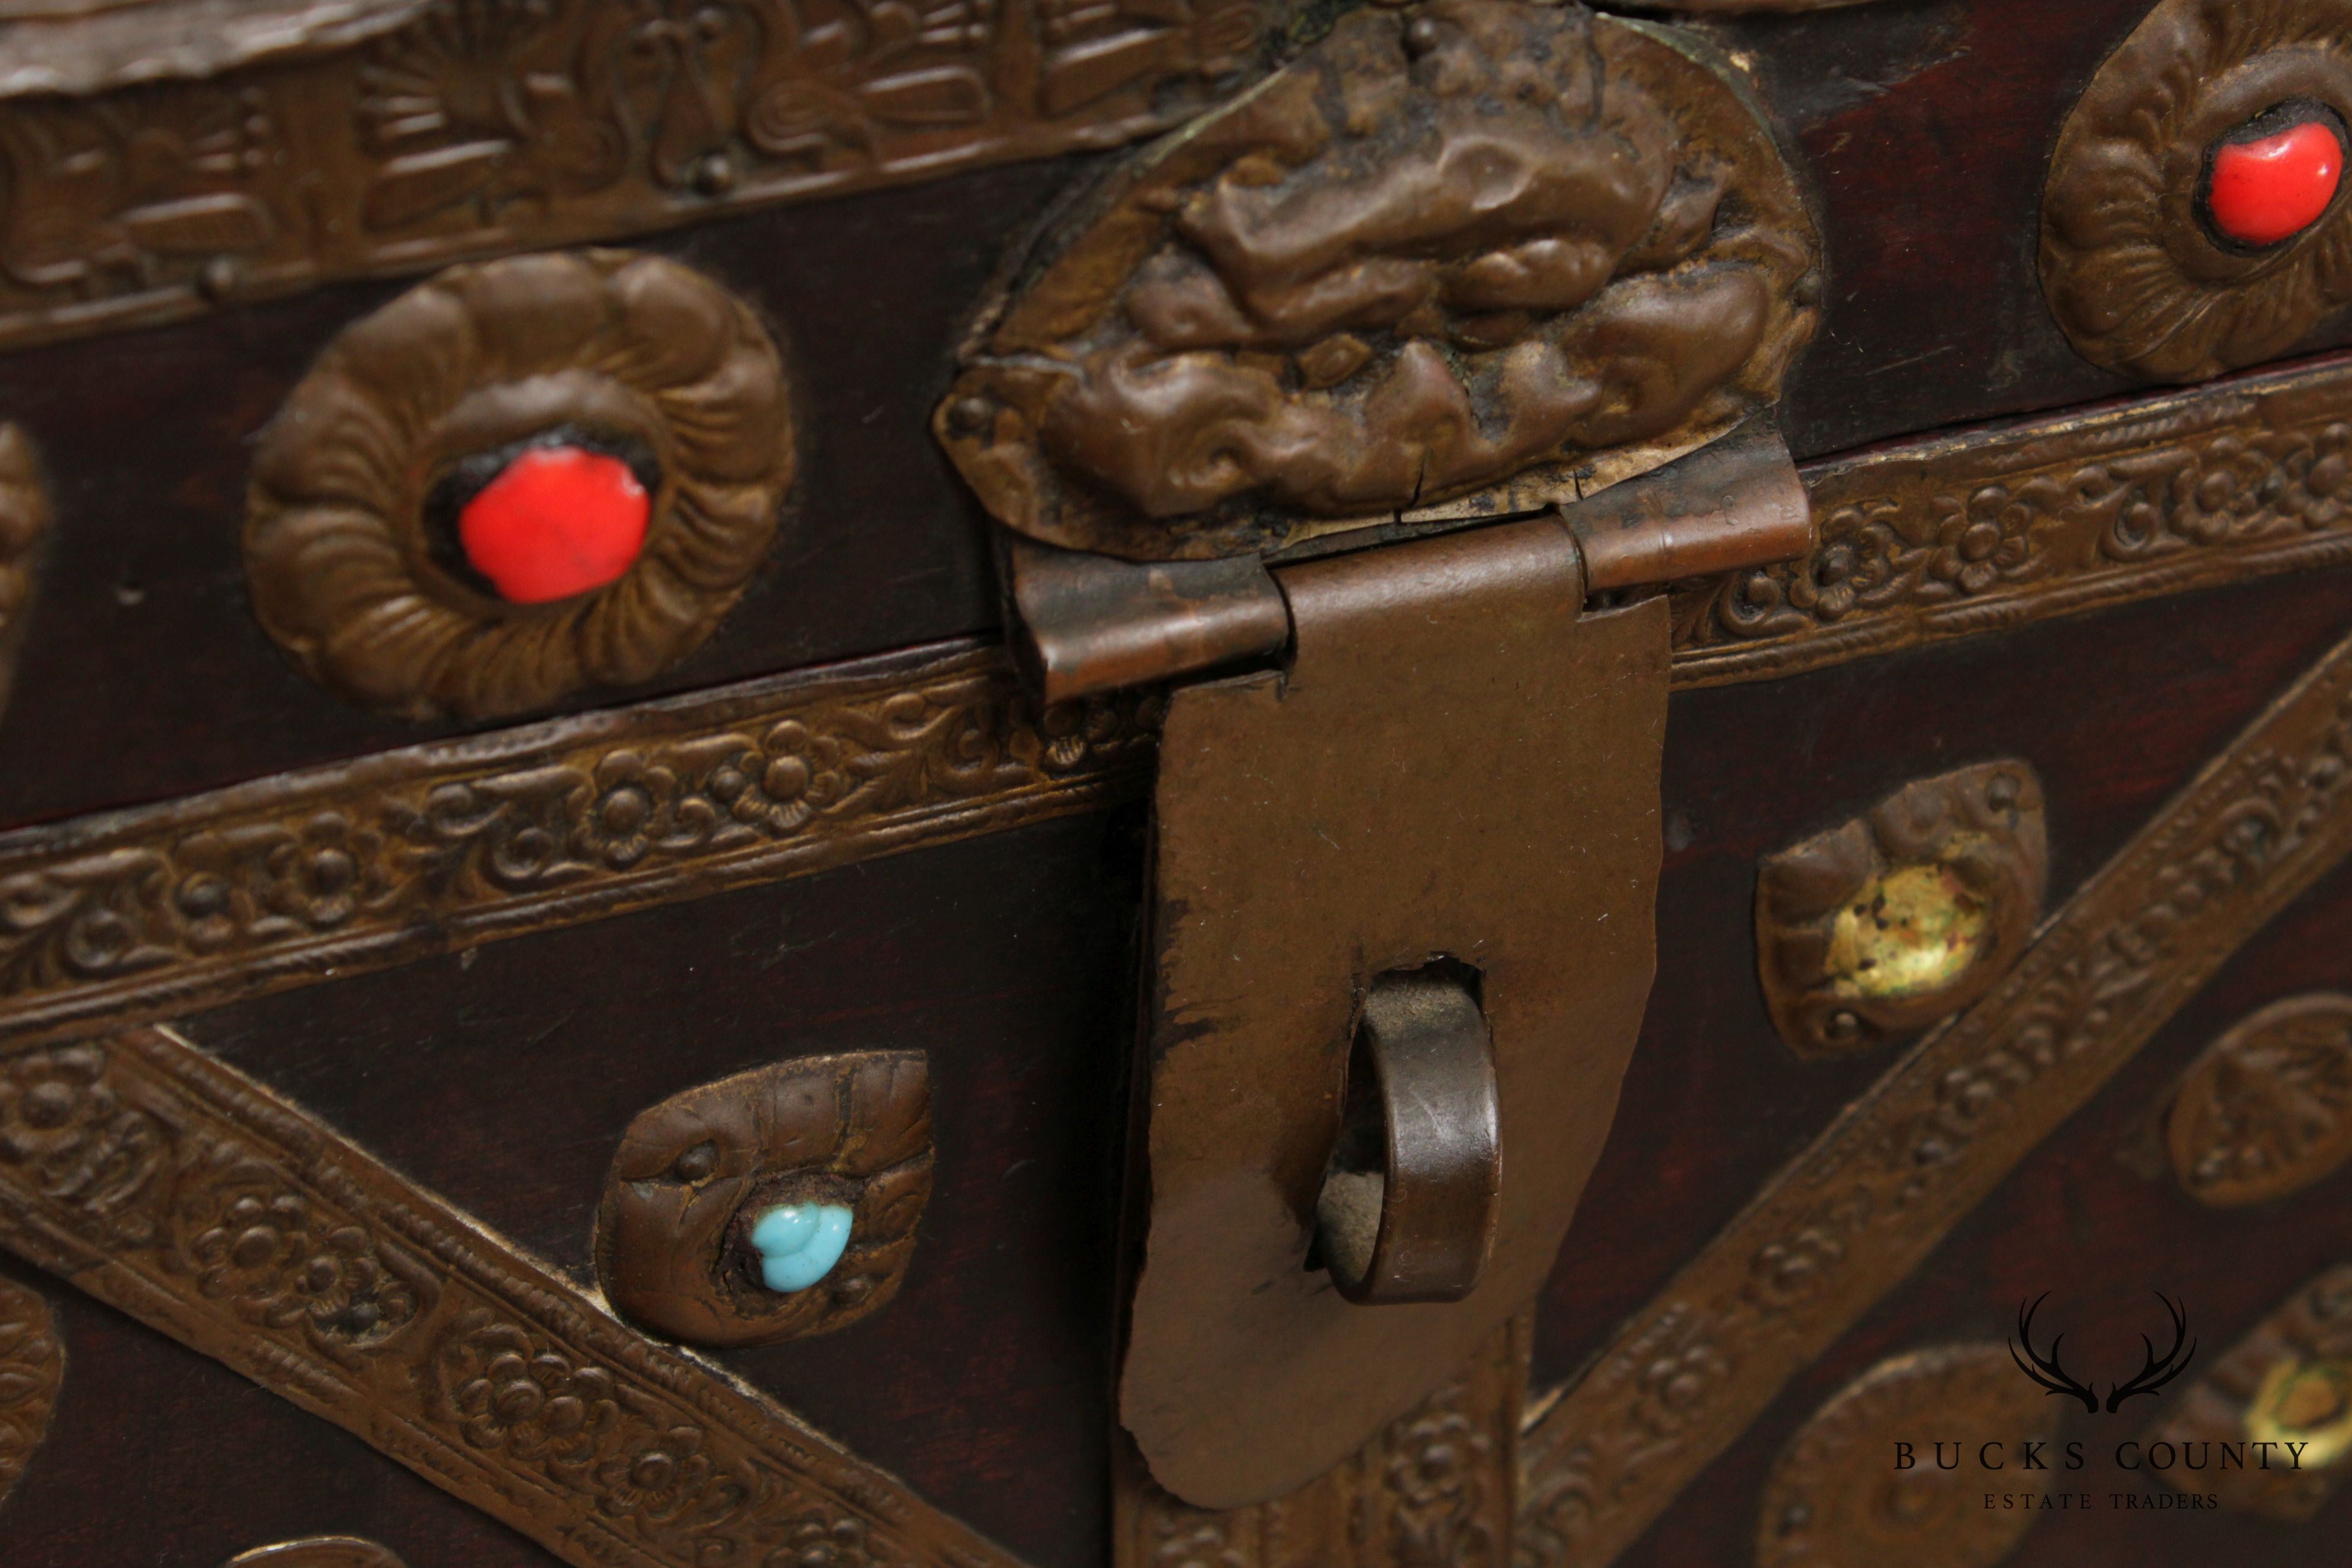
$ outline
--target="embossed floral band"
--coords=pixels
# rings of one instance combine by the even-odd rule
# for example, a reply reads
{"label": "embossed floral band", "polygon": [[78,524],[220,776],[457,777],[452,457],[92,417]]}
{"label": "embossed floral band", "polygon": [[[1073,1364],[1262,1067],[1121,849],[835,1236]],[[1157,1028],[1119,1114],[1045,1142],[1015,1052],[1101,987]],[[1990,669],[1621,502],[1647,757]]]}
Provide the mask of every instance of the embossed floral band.
{"label": "embossed floral band", "polygon": [[2211,384],[2194,392],[2137,400],[1985,430],[1956,432],[1820,462],[1803,471],[1821,539],[1806,559],[1676,586],[1676,683],[1713,685],[1792,674],[1851,658],[2274,572],[2352,562],[2352,361],[2339,357]]}
{"label": "embossed floral band", "polygon": [[[578,1564],[621,1561],[663,1568],[710,1562],[705,1549],[790,1562],[803,1549],[850,1542],[864,1560],[963,1568],[1013,1568],[1014,1561],[774,1405],[615,1321],[581,1289],[170,1029],[142,1027],[100,1040],[0,1047],[0,1242],[132,1315],[357,1434]],[[1521,1563],[1608,1563],[1808,1363],[1919,1261],[2030,1151],[2095,1092],[2253,933],[2352,850],[2352,641],[2324,657],[2081,889],[1996,989],[1889,1070],[1622,1331],[1580,1382],[1541,1405],[1527,1433],[1515,1548]],[[1466,1374],[1490,1399],[1450,1386],[1374,1437],[1359,1457],[1294,1500],[1222,1514],[1181,1507],[1140,1482],[1121,1489],[1121,1535],[1233,1546],[1219,1561],[1289,1568],[1265,1547],[1294,1513],[1340,1510],[1409,1542],[1412,1521],[1389,1494],[1399,1472],[1446,1479],[1465,1451],[1487,1468],[1511,1440],[1526,1330],[1511,1326]],[[0,1349],[23,1362],[24,1429],[37,1442],[58,1375],[38,1304],[0,1287]],[[1452,1517],[1491,1538],[1503,1531],[1506,1495],[1463,1479]],[[1758,1258],[1808,1258],[1783,1291],[1757,1291]],[[1705,1373],[1667,1392],[1650,1373],[1666,1349]]]}
{"label": "embossed floral band", "polygon": [[[920,179],[964,167],[1113,145],[1177,124],[1241,83],[1264,25],[1255,0],[1183,0],[1073,6],[1048,0],[958,0],[916,8],[759,0],[694,8],[572,0],[536,4],[378,4],[354,23],[351,6],[270,0],[268,13],[237,16],[215,0],[169,0],[144,7],[58,5],[48,19],[79,24],[67,78],[43,68],[36,23],[18,19],[1,39],[27,51],[0,82],[0,155],[11,222],[0,245],[0,347],[189,315],[225,300],[281,294],[334,278],[412,271],[444,260],[643,233],[748,206]],[[248,62],[201,80],[166,80],[235,62]],[[90,47],[94,29],[137,35]],[[348,25],[302,27],[333,11]]]}
{"label": "embossed floral band", "polygon": [[369,1441],[573,1563],[688,1568],[715,1561],[810,1562],[803,1551],[852,1542],[859,1559],[937,1568],[1019,1568],[1016,1561],[774,1405],[614,1320],[579,1288],[169,1030],[153,1029],[51,1049],[0,1050],[0,1243]]}
{"label": "embossed floral band", "polygon": [[[0,837],[0,1029],[177,1011],[229,988],[265,989],[784,877],[1135,798],[1148,786],[1157,706],[1146,696],[1037,710],[996,649],[957,644],[380,756],[169,804]],[[1675,685],[1687,688],[1761,679],[2142,598],[2352,560],[2352,360],[2334,359],[2210,387],[1988,431],[1947,435],[1816,466],[1805,475],[1822,539],[1809,560],[1682,584],[1674,591]],[[435,921],[413,919],[430,896]]]}
{"label": "embossed floral band", "polygon": [[2260,930],[2352,853],[2352,641],[2334,647],[2076,891],[1994,988],[1894,1064],[1627,1322],[1527,1430],[1518,1562],[1529,1568],[1599,1568],[1615,1559],[1789,1383],[1927,1257],[2021,1161],[2104,1086]]}

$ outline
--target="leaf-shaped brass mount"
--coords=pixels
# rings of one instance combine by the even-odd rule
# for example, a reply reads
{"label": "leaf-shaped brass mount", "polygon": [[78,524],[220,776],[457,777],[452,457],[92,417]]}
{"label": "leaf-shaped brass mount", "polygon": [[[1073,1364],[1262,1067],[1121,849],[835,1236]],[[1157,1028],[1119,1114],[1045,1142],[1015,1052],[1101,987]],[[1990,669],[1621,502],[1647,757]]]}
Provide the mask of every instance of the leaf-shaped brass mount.
{"label": "leaf-shaped brass mount", "polygon": [[1985,993],[2023,950],[2040,916],[2047,879],[2047,848],[2042,791],[2032,769],[2014,761],[1984,764],[1910,784],[1857,818],[1763,859],[1759,878],[1757,928],[1761,984],[1774,1023],[1793,1051],[1806,1058],[1849,1054],[1933,1024]]}
{"label": "leaf-shaped brass mount", "polygon": [[[2179,1449],[2241,1444],[2243,1465],[2217,1464],[2203,1474],[2182,1468],[2157,1471],[2166,1482],[2182,1489],[2209,1493],[2223,1510],[2287,1522],[2313,1521],[2352,1474],[2352,1266],[2338,1264],[2302,1285],[2210,1366],[2168,1413],[2140,1436],[2144,1447],[2165,1442]],[[2299,1445],[2290,1465],[2288,1443]]]}
{"label": "leaf-shaped brass mount", "polygon": [[2211,1207],[2231,1207],[2282,1199],[2326,1179],[2352,1157],[2352,998],[2334,992],[2285,997],[2241,1021],[2206,1048],[2186,1072],[2164,1116],[2164,1138],[2174,1173],[2185,1192]]}
{"label": "leaf-shaped brass mount", "polygon": [[[1972,1454],[1990,1442],[2011,1449],[2021,1441],[2054,1441],[2061,1412],[2036,1384],[2019,1373],[2005,1346],[1956,1342],[1916,1350],[1880,1362],[1832,1397],[1800,1428],[1779,1458],[1763,1494],[1755,1559],[1758,1568],[1874,1568],[1897,1562],[1912,1568],[1991,1568],[2008,1556],[2038,1519],[2032,1507],[1986,1510],[1980,1473],[1940,1471],[1931,1459],[1900,1469],[1895,1462],[1903,1444],[1921,1444],[1920,1432],[1965,1442]],[[2015,1491],[2037,1494],[2048,1489],[2048,1475],[2019,1468],[2000,1485]]]}
{"label": "leaf-shaped brass mount", "polygon": [[[929,1194],[933,1160],[927,1066],[920,1052],[872,1052],[799,1059],[760,1068],[686,1090],[638,1114],[621,1140],[598,1215],[595,1257],[607,1296],[623,1314],[683,1341],[711,1345],[756,1344],[831,1331],[878,1310],[896,1294],[913,1250],[917,1226]],[[811,1280],[793,1271],[814,1257],[830,1263]],[[847,1214],[845,1235],[818,1216]],[[771,1215],[791,1215],[781,1239]]]}

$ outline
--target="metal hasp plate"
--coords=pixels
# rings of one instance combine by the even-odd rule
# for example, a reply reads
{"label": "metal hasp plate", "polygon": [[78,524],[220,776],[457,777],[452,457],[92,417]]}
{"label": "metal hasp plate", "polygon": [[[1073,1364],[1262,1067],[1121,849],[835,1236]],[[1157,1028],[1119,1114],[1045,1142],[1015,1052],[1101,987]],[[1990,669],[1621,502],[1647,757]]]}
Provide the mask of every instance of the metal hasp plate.
{"label": "metal hasp plate", "polygon": [[[1610,1125],[1651,983],[1670,614],[1664,595],[1597,609],[1592,596],[1802,555],[1811,513],[1773,418],[1788,370],[1816,329],[1824,279],[1801,190],[1738,67],[1693,30],[1597,14],[1576,1],[1428,0],[1304,17],[1265,79],[1074,193],[978,312],[933,427],[999,528],[1014,650],[1048,702],[1177,679],[1162,735],[1131,1215],[1141,1233],[1120,1390],[1121,1416],[1158,1484],[1197,1508],[1244,1509],[1312,1483],[1454,1375],[1546,1279]],[[1507,1490],[1507,1443],[1486,1460]]]}
{"label": "metal hasp plate", "polygon": [[[1541,517],[1278,570],[1296,631],[1291,666],[1174,691],[1162,740],[1144,1044],[1149,1219],[1121,1386],[1121,1415],[1160,1483],[1195,1505],[1229,1509],[1280,1495],[1313,1479],[1465,1363],[1546,1278],[1611,1122],[1654,973],[1661,753],[1669,671],[1665,599],[1590,614],[1580,550],[1563,521]],[[1500,1151],[1491,1254],[1459,1301],[1367,1307],[1348,1300],[1316,1257],[1318,1207],[1342,1126],[1351,1040],[1376,981],[1435,966],[1471,977],[1490,1037]]]}

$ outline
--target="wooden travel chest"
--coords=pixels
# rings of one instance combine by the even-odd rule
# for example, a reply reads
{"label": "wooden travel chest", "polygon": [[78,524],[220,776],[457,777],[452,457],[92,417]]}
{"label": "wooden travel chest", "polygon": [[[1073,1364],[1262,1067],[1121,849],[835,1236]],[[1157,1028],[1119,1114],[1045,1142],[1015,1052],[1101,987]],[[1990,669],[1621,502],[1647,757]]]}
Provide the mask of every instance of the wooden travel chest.
{"label": "wooden travel chest", "polygon": [[2352,0],[0,0],[0,1562],[11,1568],[1559,1568],[2337,1564],[2352,1511]]}

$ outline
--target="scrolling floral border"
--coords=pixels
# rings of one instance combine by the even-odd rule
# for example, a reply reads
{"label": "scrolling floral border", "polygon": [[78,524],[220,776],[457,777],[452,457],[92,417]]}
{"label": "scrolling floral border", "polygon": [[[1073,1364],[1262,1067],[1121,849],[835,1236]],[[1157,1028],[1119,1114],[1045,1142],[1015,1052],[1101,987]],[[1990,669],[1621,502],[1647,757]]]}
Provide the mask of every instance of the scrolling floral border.
{"label": "scrolling floral border", "polygon": [[1526,1434],[1518,1568],[1599,1567],[1613,1560],[1810,1363],[1923,1259],[2042,1141],[2095,1093],[2246,940],[2352,851],[2352,639],[2323,658],[2073,897],[1996,988],[1880,1079],[1606,1345],[1583,1376],[1552,1399]]}
{"label": "scrolling floral border", "polygon": [[1817,548],[1805,560],[1680,584],[1675,589],[1676,685],[1703,686],[1780,677],[1900,648],[2284,571],[2352,562],[2352,359],[2337,357],[2181,393],[1885,447],[1809,466],[1802,474],[1820,529]]}
{"label": "scrolling floral border", "polygon": [[1272,1501],[1234,1510],[1202,1510],[1173,1498],[1154,1482],[1140,1454],[1123,1434],[1118,1439],[1113,1568],[1501,1568],[1508,1557],[1516,1511],[1517,1446],[1534,1332],[1532,1314],[1507,1322],[1446,1384],[1370,1438],[1358,1453],[1302,1489]]}
{"label": "scrolling floral border", "polygon": [[429,0],[412,21],[350,47],[185,81],[135,82],[86,96],[35,94],[0,98],[0,348],[183,318],[223,301],[288,293],[333,279],[406,272],[454,259],[637,234],[734,210],[932,177],[956,169],[1117,145],[1182,122],[1243,81],[1268,20],[1255,0],[936,0],[868,6],[836,0]]}
{"label": "scrolling floral border", "polygon": [[1035,710],[997,652],[969,647],[917,651],[457,742],[421,746],[174,802],[0,837],[0,1033],[282,987],[489,940],[828,868],[849,861],[1070,813],[1145,787],[1157,726],[1157,700],[1146,694]]}
{"label": "scrolling floral border", "polygon": [[617,1321],[562,1278],[364,1154],[322,1124],[163,1027],[0,1057],[0,1243],[140,1321],[338,1426],[581,1568],[698,1568],[709,1563],[813,1562],[910,1568],[1019,1568],[1013,1559],[782,1410]]}
{"label": "scrolling floral border", "polygon": [[[173,802],[0,835],[0,1034],[101,1017],[152,1016],[546,928],[786,878],[1140,797],[1150,780],[1160,700],[1149,692],[1040,711],[999,649],[961,642],[326,766]],[[1823,538],[1808,561],[1677,586],[1675,682],[1681,689],[1762,679],[2145,597],[2352,562],[2352,357],[2341,357],[2103,409],[1929,438],[1815,466],[1806,476]]]}

